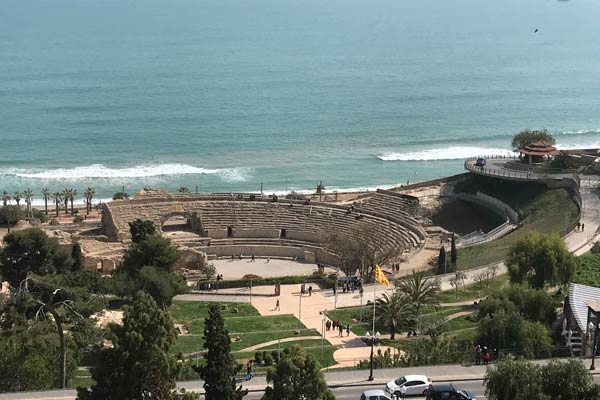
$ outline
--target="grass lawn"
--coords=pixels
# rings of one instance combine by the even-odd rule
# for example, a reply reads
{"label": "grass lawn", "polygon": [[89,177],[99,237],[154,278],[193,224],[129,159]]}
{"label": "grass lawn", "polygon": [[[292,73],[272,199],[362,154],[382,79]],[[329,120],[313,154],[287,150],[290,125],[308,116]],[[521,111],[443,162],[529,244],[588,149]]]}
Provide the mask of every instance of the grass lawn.
{"label": "grass lawn", "polygon": [[461,301],[473,300],[484,297],[506,285],[508,281],[508,274],[500,275],[493,279],[485,283],[476,283],[468,285],[464,288],[461,285],[457,291],[454,290],[441,292],[438,296],[441,302],[446,303],[463,302]]}
{"label": "grass lawn", "polygon": [[563,188],[546,190],[538,185],[512,183],[490,178],[474,177],[458,184],[454,190],[472,193],[478,190],[496,197],[510,205],[518,212],[522,222],[522,226],[501,239],[479,245],[469,247],[458,251],[458,264],[460,269],[469,269],[503,260],[514,243],[528,233],[533,231],[543,233],[561,233],[565,227],[575,221],[577,214],[577,207],[571,198],[569,191]]}
{"label": "grass lawn", "polygon": [[[320,364],[324,368],[337,364],[336,363],[333,357],[333,353],[338,349],[338,347],[330,345],[326,340],[322,349],[320,338],[315,340],[303,340],[291,342],[281,343],[280,348],[276,345],[270,346],[256,350],[260,352],[265,351],[270,354],[274,351],[283,350],[283,349],[297,345],[303,348],[304,352],[313,356]],[[245,361],[254,358],[256,351],[252,352],[238,352],[233,354],[236,359]]]}
{"label": "grass lawn", "polygon": [[[372,332],[373,328],[372,323],[373,307],[362,307],[363,311],[363,319],[361,323],[357,322],[360,316],[360,311],[361,307],[351,307],[327,312],[328,317],[334,320],[341,320],[344,325],[349,324],[353,333],[359,336],[364,336],[368,330],[368,332]],[[444,307],[436,311],[432,309],[424,309],[421,318],[426,318],[436,313],[440,313],[440,315],[446,316],[468,309],[468,307]],[[376,318],[375,325],[375,331],[379,331],[382,334],[390,334],[389,330],[383,327]],[[405,332],[411,329],[416,329],[414,325],[401,327],[401,331]]]}
{"label": "grass lawn", "polygon": [[466,319],[469,317],[465,315],[448,321],[448,333],[452,333],[453,332],[477,327],[477,322],[472,322]]}
{"label": "grass lawn", "polygon": [[[221,306],[226,328],[227,328],[232,339],[232,351],[236,351],[262,343],[274,340],[297,336],[319,336],[318,331],[306,329],[293,315],[265,316],[260,316],[256,309],[247,303],[228,303]],[[170,309],[171,315],[176,323],[190,322],[191,335],[180,336],[175,344],[171,349],[171,353],[190,353],[199,351],[203,346],[203,336],[204,319],[208,313],[208,302],[174,301]]]}

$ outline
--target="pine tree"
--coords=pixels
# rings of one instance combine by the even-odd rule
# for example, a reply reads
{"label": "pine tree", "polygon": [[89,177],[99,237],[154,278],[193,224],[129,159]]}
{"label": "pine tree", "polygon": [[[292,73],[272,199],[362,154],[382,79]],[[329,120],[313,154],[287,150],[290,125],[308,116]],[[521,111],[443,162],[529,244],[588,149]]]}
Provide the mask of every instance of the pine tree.
{"label": "pine tree", "polygon": [[439,252],[437,265],[438,269],[438,274],[443,274],[447,272],[446,269],[446,257],[447,259],[446,251],[444,246],[441,246]]}
{"label": "pine tree", "polygon": [[458,269],[457,264],[457,250],[455,240],[455,236],[453,232],[452,236],[451,245],[451,250],[450,254],[451,264],[453,268],[453,270],[457,270]]}
{"label": "pine tree", "polygon": [[101,400],[176,399],[175,382],[177,367],[175,358],[168,353],[176,337],[172,321],[168,313],[161,310],[151,296],[141,291],[136,294],[130,307],[125,311],[123,327],[113,327],[113,348],[98,350],[95,354],[95,365],[91,372],[95,383],[91,388],[78,388],[78,400]]}
{"label": "pine tree", "polygon": [[211,304],[208,310],[208,315],[205,319],[204,333],[203,337],[204,341],[204,347],[208,350],[205,354],[206,364],[199,369],[200,376],[204,380],[205,400],[240,400],[247,394],[247,390],[242,390],[242,386],[237,386],[236,381],[236,374],[241,371],[242,366],[236,362],[231,354],[231,343],[229,334],[224,325],[224,320],[219,309],[219,305]]}
{"label": "pine tree", "polygon": [[311,355],[306,355],[298,345],[284,350],[282,357],[274,368],[270,368],[267,374],[267,382],[272,383],[272,387],[270,386],[265,389],[263,400],[298,399],[315,400],[334,400],[335,397],[328,387],[322,372],[318,363]]}

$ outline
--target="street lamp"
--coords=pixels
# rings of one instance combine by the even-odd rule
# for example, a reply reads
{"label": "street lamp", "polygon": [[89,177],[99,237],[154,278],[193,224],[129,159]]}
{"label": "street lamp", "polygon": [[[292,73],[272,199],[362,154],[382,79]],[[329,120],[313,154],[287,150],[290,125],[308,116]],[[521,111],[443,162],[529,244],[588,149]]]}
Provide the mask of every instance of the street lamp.
{"label": "street lamp", "polygon": [[321,312],[323,316],[322,321],[322,334],[321,353],[321,362],[323,362],[324,346],[325,332],[326,314],[327,310],[326,308]]}
{"label": "street lamp", "polygon": [[600,328],[600,322],[596,327],[595,325],[594,333],[594,337],[592,345],[592,362],[590,368],[590,370],[595,370],[595,359],[597,348],[598,331]]}

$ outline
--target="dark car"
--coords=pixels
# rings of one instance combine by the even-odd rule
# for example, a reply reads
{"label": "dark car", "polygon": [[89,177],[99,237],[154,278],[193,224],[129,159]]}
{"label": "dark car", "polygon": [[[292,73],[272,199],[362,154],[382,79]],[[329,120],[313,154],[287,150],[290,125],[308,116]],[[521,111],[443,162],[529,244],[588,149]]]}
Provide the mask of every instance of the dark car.
{"label": "dark car", "polygon": [[431,385],[427,393],[427,400],[476,400],[475,396],[451,384],[447,385],[441,385],[437,384],[435,385]]}
{"label": "dark car", "polygon": [[479,167],[484,167],[486,164],[486,160],[483,158],[478,158],[476,161],[475,165]]}

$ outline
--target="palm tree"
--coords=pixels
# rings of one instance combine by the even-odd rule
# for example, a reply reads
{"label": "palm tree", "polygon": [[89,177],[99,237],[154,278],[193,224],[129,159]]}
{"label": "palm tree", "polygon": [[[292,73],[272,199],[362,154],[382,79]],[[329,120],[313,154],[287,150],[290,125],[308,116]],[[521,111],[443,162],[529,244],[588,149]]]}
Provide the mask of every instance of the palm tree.
{"label": "palm tree", "polygon": [[71,215],[74,215],[74,204],[73,206],[74,200],[77,194],[77,190],[73,189],[69,189],[69,199],[71,206]]}
{"label": "palm tree", "polygon": [[380,322],[390,330],[390,339],[395,340],[395,335],[399,330],[400,326],[406,324],[410,321],[412,312],[411,307],[411,303],[407,296],[398,290],[397,290],[392,294],[384,293],[381,297],[376,299],[376,303],[377,315]]}
{"label": "palm tree", "polygon": [[88,216],[91,211],[92,207],[92,201],[94,194],[95,196],[95,191],[93,187],[87,187],[85,190],[84,194],[86,201],[86,213]]}
{"label": "palm tree", "polygon": [[23,192],[24,197],[26,202],[27,208],[28,217],[29,217],[32,210],[32,203],[33,193],[29,188]]}
{"label": "palm tree", "polygon": [[13,197],[17,204],[17,206],[20,206],[20,201],[23,195],[23,193],[17,191],[17,192],[14,193]]}
{"label": "palm tree", "polygon": [[48,199],[49,199],[51,194],[50,193],[49,189],[46,187],[44,187],[41,192],[43,196],[45,203],[45,214],[48,215]]}
{"label": "palm tree", "polygon": [[413,308],[414,317],[417,322],[417,330],[419,329],[420,315],[422,307],[427,306],[438,306],[440,302],[437,296],[439,288],[436,282],[425,276],[424,271],[417,272],[413,271],[411,275],[402,278],[396,283],[397,290],[406,295]]}
{"label": "palm tree", "polygon": [[11,199],[11,197],[5,190],[2,195],[2,199],[4,207],[5,206],[7,206],[7,204]]}
{"label": "palm tree", "polygon": [[64,210],[65,214],[68,214],[68,205],[70,193],[69,194],[69,189],[65,188],[63,191],[62,195],[62,199],[64,203]]}
{"label": "palm tree", "polygon": [[63,194],[59,192],[55,192],[52,196],[52,199],[55,205],[56,209],[56,217],[60,216],[59,215],[59,212],[60,206],[62,202],[63,196]]}

